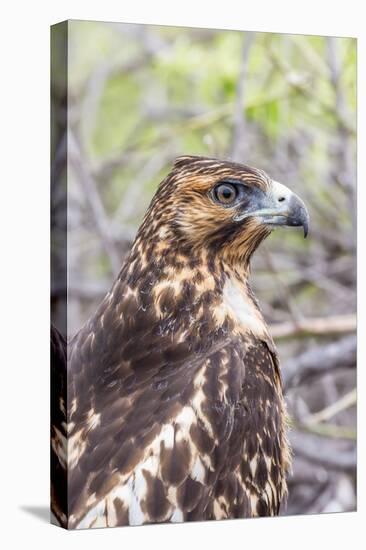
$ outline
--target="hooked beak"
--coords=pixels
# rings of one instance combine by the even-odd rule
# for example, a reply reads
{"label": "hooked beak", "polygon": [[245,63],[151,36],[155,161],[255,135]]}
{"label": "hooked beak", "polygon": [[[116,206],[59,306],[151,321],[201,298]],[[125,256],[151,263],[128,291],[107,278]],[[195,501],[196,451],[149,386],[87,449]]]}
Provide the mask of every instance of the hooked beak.
{"label": "hooked beak", "polygon": [[249,217],[254,217],[262,224],[270,226],[302,226],[304,231],[304,239],[307,236],[309,227],[309,214],[303,201],[294,193],[290,189],[276,181],[272,181],[271,187],[268,193],[262,194],[246,211],[235,216],[235,221],[241,221]]}

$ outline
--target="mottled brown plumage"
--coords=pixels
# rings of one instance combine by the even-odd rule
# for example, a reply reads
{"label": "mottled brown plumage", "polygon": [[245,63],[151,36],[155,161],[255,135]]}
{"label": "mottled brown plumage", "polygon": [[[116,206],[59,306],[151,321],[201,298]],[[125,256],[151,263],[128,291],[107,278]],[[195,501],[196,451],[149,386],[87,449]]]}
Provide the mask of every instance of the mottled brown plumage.
{"label": "mottled brown plumage", "polygon": [[285,187],[271,180],[264,172],[238,164],[197,157],[179,157],[171,172],[161,184],[147,212],[128,257],[116,281],[94,315],[68,345],[68,426],[67,430],[68,500],[67,523],[56,509],[59,520],[70,528],[75,528],[276,515],[286,494],[286,476],[290,463],[290,452],[286,437],[286,418],[277,353],[248,282],[250,256],[275,225],[303,225],[306,232],[308,220],[304,204]]}

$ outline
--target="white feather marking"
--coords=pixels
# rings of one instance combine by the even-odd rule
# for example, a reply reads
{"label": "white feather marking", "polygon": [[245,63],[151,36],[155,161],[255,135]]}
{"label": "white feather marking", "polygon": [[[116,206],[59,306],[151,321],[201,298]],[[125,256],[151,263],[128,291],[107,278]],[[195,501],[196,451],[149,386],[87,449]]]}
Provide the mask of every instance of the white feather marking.
{"label": "white feather marking", "polygon": [[76,412],[78,403],[76,398],[74,398],[71,403],[70,412],[70,416],[71,416]]}
{"label": "white feather marking", "polygon": [[258,497],[255,493],[251,493],[250,496],[251,509],[253,517],[258,515],[257,510]]}
{"label": "white feather marking", "polygon": [[186,406],[182,408],[182,409],[176,417],[175,419],[175,423],[179,424],[179,426],[183,428],[187,428],[189,432],[189,430],[192,424],[192,423],[196,421],[196,416],[191,406]]}
{"label": "white feather marking", "polygon": [[99,425],[100,421],[101,414],[99,413],[96,414],[93,408],[89,411],[87,423],[89,429],[93,429]]}
{"label": "white feather marking", "polygon": [[77,525],[76,528],[78,529],[82,529],[94,527],[103,527],[107,526],[106,524],[105,509],[105,501],[100,501],[97,505],[93,507]]}
{"label": "white feather marking", "polygon": [[253,477],[254,477],[256,472],[258,461],[258,457],[256,456],[254,456],[252,460],[251,459],[249,466],[250,464],[250,469]]}
{"label": "white feather marking", "polygon": [[214,504],[214,515],[215,519],[225,519],[228,517],[227,510],[227,503],[224,497],[220,496],[219,498],[215,499]]}
{"label": "white feather marking", "polygon": [[[146,479],[143,472],[147,471],[154,478],[160,475],[160,455],[162,441],[166,449],[173,449],[175,437],[179,440],[187,437],[190,427],[197,419],[194,407],[189,405],[182,408],[182,409],[171,423],[163,425],[159,433],[146,450],[145,455],[141,462],[129,476],[121,478],[120,484],[115,487],[96,505],[87,514],[78,524],[78,528],[100,525],[103,520],[109,525],[114,525],[117,520],[114,508],[114,501],[117,497],[128,510],[130,525],[140,525],[148,520],[141,507],[141,503],[146,497],[148,489]],[[195,480],[205,483],[205,468],[204,464],[206,457],[197,457],[193,466],[191,477]],[[176,488],[169,488],[168,498],[175,511],[171,517],[171,522],[183,522],[183,513],[177,506],[177,499]],[[73,442],[74,454],[79,455],[85,448],[79,449],[77,443],[80,435],[78,432]],[[96,519],[101,510],[101,506],[108,512],[103,519]],[[88,503],[92,504],[95,499],[95,493],[89,499]],[[92,418],[94,411],[91,411],[89,417]],[[175,425],[180,428],[175,431]]]}
{"label": "white feather marking", "polygon": [[79,431],[69,438],[67,444],[68,450],[68,454],[67,458],[68,462],[68,466],[70,469],[74,468],[77,464],[80,458],[84,452],[86,447],[86,442],[81,440],[82,430]]}
{"label": "white feather marking", "polygon": [[[135,474],[135,481],[133,490],[136,495],[140,500],[146,497],[147,490],[147,486],[146,479],[142,472],[142,468],[141,466],[136,469]],[[151,460],[151,464],[148,464],[149,461],[145,461],[143,469],[149,471],[155,471],[157,464],[157,460]]]}
{"label": "white feather marking", "polygon": [[115,498],[117,498],[127,507],[129,507],[130,503],[130,487],[128,483],[129,482],[119,485],[114,489],[113,489],[109,495],[109,497],[113,502]]}
{"label": "white feather marking", "polygon": [[250,330],[254,334],[263,334],[264,330],[264,322],[262,317],[248,296],[247,297],[239,285],[239,284],[230,279],[225,283],[223,294],[224,302],[232,312],[241,325]]}
{"label": "white feather marking", "polygon": [[183,522],[184,520],[182,509],[176,508],[173,514],[170,519],[170,521],[174,523]]}
{"label": "white feather marking", "polygon": [[193,480],[203,483],[205,482],[205,469],[201,460],[200,457],[197,457],[192,470],[191,476]]}
{"label": "white feather marking", "polygon": [[[197,389],[193,398],[192,403],[197,414],[203,423],[207,432],[209,433],[210,437],[214,438],[214,435],[212,427],[207,417],[203,411],[203,405],[207,398],[205,394],[201,388]],[[193,419],[196,421],[196,418]]]}
{"label": "white feather marking", "polygon": [[169,449],[173,448],[174,444],[174,428],[172,424],[166,424],[165,426],[164,424],[160,433],[157,437],[152,444],[152,448],[153,446],[156,451],[160,451],[160,443],[164,441],[164,444],[165,448]]}
{"label": "white feather marking", "polygon": [[116,509],[113,501],[109,498],[107,498],[106,501],[106,505],[107,525],[109,527],[113,527],[117,525],[117,518]]}
{"label": "white feather marking", "polygon": [[128,510],[130,525],[141,525],[146,519],[146,518],[141,508],[141,503],[146,496],[147,490],[147,485],[143,470],[149,470],[154,476],[158,467],[157,457],[152,456],[139,466],[135,470],[126,483],[120,485],[111,491],[107,498],[112,504],[116,498],[120,499],[123,504]]}
{"label": "white feather marking", "polygon": [[[136,467],[132,475],[109,493],[106,499],[108,502],[113,503],[115,498],[119,498],[128,510],[129,516],[129,525],[141,525],[147,519],[141,507],[141,502],[146,498],[147,492],[147,483],[143,471],[149,472],[153,478],[158,475],[160,466],[159,457],[161,442],[164,442],[165,448],[172,448],[174,444],[174,428],[172,424],[164,424],[160,432],[151,444],[147,450],[146,458]],[[110,521],[113,522],[113,516]]]}
{"label": "white feather marking", "polygon": [[263,455],[265,460],[268,472],[270,472],[272,464],[272,458],[265,454]]}
{"label": "white feather marking", "polygon": [[[138,490],[142,485],[140,475],[138,485],[137,487],[135,481],[135,475],[129,479],[128,485],[130,492],[129,518],[129,525],[140,525],[144,523],[145,517],[142,511],[141,506],[141,499],[143,495],[138,494]],[[146,490],[146,483],[145,485],[145,492]]]}

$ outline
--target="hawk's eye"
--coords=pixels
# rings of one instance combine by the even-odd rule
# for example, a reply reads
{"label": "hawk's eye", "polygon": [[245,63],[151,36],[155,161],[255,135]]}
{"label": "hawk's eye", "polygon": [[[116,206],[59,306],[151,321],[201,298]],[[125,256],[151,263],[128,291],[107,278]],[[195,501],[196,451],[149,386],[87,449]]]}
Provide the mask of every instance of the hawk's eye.
{"label": "hawk's eye", "polygon": [[229,205],[233,203],[237,197],[238,193],[237,188],[233,184],[227,183],[221,183],[214,189],[214,193],[216,200],[225,205]]}

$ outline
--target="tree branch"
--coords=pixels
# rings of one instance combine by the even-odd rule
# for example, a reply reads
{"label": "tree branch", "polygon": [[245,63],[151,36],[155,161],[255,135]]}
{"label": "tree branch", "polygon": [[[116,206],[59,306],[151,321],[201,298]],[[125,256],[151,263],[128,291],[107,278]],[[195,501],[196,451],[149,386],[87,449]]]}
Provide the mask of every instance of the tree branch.
{"label": "tree branch", "polygon": [[306,417],[303,421],[304,424],[311,425],[315,424],[329,420],[339,413],[351,407],[357,403],[357,392],[356,388],[354,388],[340,399],[333,403],[329,406],[316,413],[314,413]]}
{"label": "tree branch", "polygon": [[79,146],[73,133],[69,131],[68,141],[69,153],[69,158],[74,168],[80,183],[84,191],[85,198],[89,203],[93,216],[95,225],[102,240],[106,252],[110,260],[112,268],[114,274],[118,273],[121,265],[121,260],[117,252],[110,229],[110,223],[108,219],[95,182],[91,176],[85,165],[85,159],[82,158],[82,154]]}
{"label": "tree branch", "polygon": [[333,440],[326,440],[309,434],[307,435],[293,430],[290,434],[290,440],[295,456],[299,455],[315,464],[321,465],[331,470],[342,471],[346,471],[351,473],[355,472],[357,461],[356,450],[353,442],[351,448],[349,443]]}
{"label": "tree branch", "polygon": [[350,335],[329,344],[316,346],[307,351],[302,354],[287,361],[282,369],[284,384],[287,389],[292,385],[301,383],[306,378],[312,375],[318,374],[322,374],[332,369],[348,367],[354,367],[356,363],[357,353],[357,335]]}
{"label": "tree branch", "polygon": [[271,333],[274,339],[284,339],[297,337],[316,336],[327,336],[339,334],[343,334],[355,331],[357,326],[356,315],[352,314],[320,318],[307,318],[295,322],[293,321],[275,324],[271,328]]}
{"label": "tree branch", "polygon": [[245,32],[242,48],[241,65],[238,79],[236,97],[236,102],[234,108],[234,115],[233,136],[231,150],[231,160],[238,161],[243,158],[244,149],[246,145],[246,119],[244,106],[245,98],[245,87],[248,63],[250,50],[256,33],[249,32]]}

